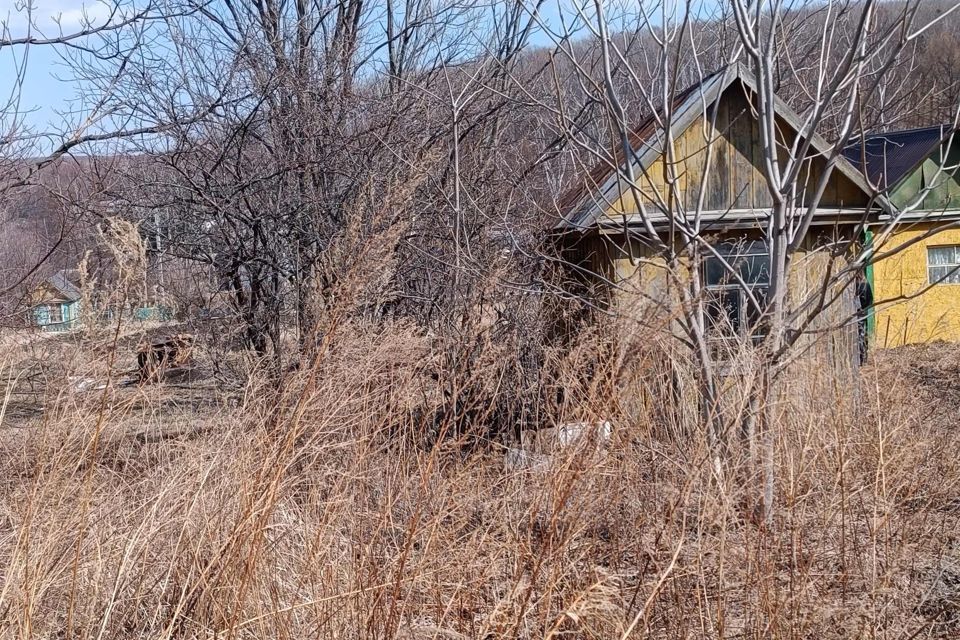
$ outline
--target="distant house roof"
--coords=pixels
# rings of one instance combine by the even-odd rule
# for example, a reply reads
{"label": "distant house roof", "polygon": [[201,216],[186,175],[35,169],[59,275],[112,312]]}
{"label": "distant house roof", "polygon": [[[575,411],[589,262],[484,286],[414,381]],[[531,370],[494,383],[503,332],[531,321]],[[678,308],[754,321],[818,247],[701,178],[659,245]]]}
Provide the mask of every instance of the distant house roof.
{"label": "distant house roof", "polygon": [[848,147],[843,152],[846,158],[866,175],[872,183],[882,190],[894,187],[903,179],[924,162],[953,131],[947,124],[921,128],[872,134],[851,141]]}
{"label": "distant house roof", "polygon": [[[555,225],[556,229],[584,229],[595,225],[602,214],[603,203],[612,201],[610,196],[620,180],[620,173],[614,168],[626,166],[622,145],[617,144],[611,151],[612,160],[600,162],[588,172],[584,178],[561,196],[558,201],[559,219]],[[757,87],[754,75],[742,64],[737,63],[722,68],[674,95],[672,105],[671,133],[675,138],[706,113],[706,109],[718,103],[725,91],[736,82],[756,95]],[[630,161],[644,171],[662,154],[664,132],[658,126],[656,116],[650,115],[628,132],[631,155]],[[837,171],[866,193],[872,192],[862,174],[841,155],[835,165]],[[803,121],[797,113],[778,97],[774,96],[774,107],[777,115],[797,132],[804,128]],[[815,131],[811,136],[811,148],[818,153],[825,154],[831,146]],[[885,198],[881,197],[876,200],[883,209],[888,206]]]}
{"label": "distant house roof", "polygon": [[46,279],[44,282],[58,292],[68,301],[72,302],[81,299],[81,293],[78,287],[69,280],[65,271],[59,271]]}

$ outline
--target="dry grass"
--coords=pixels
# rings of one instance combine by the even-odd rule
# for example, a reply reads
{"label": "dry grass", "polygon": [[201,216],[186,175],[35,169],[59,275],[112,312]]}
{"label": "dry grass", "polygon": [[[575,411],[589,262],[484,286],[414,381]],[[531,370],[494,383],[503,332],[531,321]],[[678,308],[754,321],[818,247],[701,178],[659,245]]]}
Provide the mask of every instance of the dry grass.
{"label": "dry grass", "polygon": [[[80,393],[46,387],[43,413],[3,424],[0,505],[0,628],[6,637],[119,638],[642,638],[865,638],[956,637],[960,632],[960,556],[956,539],[960,509],[959,437],[947,415],[929,412],[930,403],[957,403],[958,349],[945,346],[886,354],[864,372],[860,391],[793,380],[778,439],[778,507],[772,528],[758,527],[750,511],[751,468],[731,463],[722,479],[715,475],[697,425],[680,430],[663,423],[669,409],[650,376],[657,354],[635,358],[616,398],[604,385],[586,386],[576,400],[615,423],[614,439],[605,455],[569,454],[546,469],[506,473],[498,447],[450,437],[431,447],[420,446],[424,411],[443,400],[424,368],[431,360],[429,344],[400,327],[375,332],[352,326],[315,365],[274,388],[251,376],[246,386],[202,392],[203,402],[186,402],[184,389],[161,385]],[[90,370],[79,345],[71,362],[76,374]],[[938,354],[936,375],[923,374],[923,361]]]}

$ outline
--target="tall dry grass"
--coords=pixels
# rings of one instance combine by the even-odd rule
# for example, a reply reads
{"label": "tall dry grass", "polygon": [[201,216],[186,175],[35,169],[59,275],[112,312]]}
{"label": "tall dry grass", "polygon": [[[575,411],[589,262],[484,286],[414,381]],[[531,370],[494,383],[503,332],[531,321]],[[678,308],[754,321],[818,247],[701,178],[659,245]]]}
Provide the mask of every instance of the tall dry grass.
{"label": "tall dry grass", "polygon": [[[427,374],[437,361],[428,340],[405,327],[341,329],[313,365],[288,376],[278,388],[253,370],[242,385],[158,385],[78,393],[57,385],[61,375],[105,375],[106,359],[83,344],[59,343],[71,370],[50,377],[39,416],[3,420],[0,467],[0,628],[6,638],[63,638],[875,638],[956,637],[960,630],[960,553],[957,549],[960,439],[948,415],[928,410],[939,389],[907,364],[939,352],[886,354],[864,372],[858,388],[797,377],[782,401],[777,445],[777,507],[772,527],[759,526],[750,510],[754,471],[747,463],[730,463],[718,477],[697,424],[677,415],[657,347],[629,351],[587,342],[590,377],[576,376],[576,358],[555,364],[575,390],[547,416],[556,420],[607,417],[616,427],[606,452],[565,452],[547,468],[505,472],[499,442],[484,442],[485,429],[454,428],[438,409],[446,400],[441,383]],[[504,353],[465,371],[493,404],[504,390],[492,374]],[[6,352],[4,377],[19,367],[20,347]],[[948,364],[936,370],[945,376],[960,374]],[[446,437],[423,437],[429,425]],[[128,366],[120,353],[114,368]]]}

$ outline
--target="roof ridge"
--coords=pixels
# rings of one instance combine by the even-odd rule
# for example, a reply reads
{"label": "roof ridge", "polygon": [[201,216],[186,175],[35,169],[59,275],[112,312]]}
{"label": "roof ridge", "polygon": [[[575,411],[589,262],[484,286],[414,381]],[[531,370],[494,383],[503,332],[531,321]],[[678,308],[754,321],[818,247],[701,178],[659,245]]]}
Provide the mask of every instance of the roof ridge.
{"label": "roof ridge", "polygon": [[[882,132],[864,133],[863,137],[868,138],[880,137],[888,135],[914,133],[934,130],[938,129],[942,131],[948,130],[953,126],[949,123],[945,123],[941,124],[925,126],[906,129],[901,129]],[[859,138],[859,136],[855,136],[850,139],[850,142],[856,142]]]}

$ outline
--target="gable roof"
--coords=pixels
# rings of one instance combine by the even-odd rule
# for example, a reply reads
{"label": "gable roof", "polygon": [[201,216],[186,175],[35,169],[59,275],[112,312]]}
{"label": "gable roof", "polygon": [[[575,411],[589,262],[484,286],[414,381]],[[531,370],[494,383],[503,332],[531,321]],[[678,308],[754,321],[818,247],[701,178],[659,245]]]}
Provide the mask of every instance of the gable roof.
{"label": "gable roof", "polygon": [[890,189],[896,186],[907,176],[913,173],[930,155],[936,151],[945,139],[951,135],[953,129],[948,125],[933,126],[906,130],[871,134],[852,140],[843,152],[849,161],[864,172],[872,183],[882,190]]}
{"label": "gable roof", "polygon": [[54,289],[68,301],[71,302],[81,299],[81,292],[68,278],[65,271],[59,271],[46,279],[43,283]]}
{"label": "gable roof", "polygon": [[[563,194],[558,201],[560,217],[554,228],[562,230],[585,229],[594,226],[605,212],[606,205],[616,200],[614,195],[621,177],[620,172],[613,169],[609,161],[599,163],[576,185]],[[753,75],[742,64],[738,63],[723,68],[676,94],[673,101],[671,133],[675,139],[698,119],[706,114],[706,109],[718,103],[725,91],[737,81],[756,95],[757,87]],[[628,136],[633,161],[642,172],[650,167],[662,153],[656,117],[652,114],[630,131]],[[834,168],[868,195],[873,191],[864,176],[840,154]],[[801,117],[776,95],[774,105],[777,115],[798,132],[802,127]],[[812,133],[811,146],[816,152],[825,155],[830,146],[818,133]],[[624,167],[624,156],[622,145],[617,144],[611,153],[617,167]],[[877,202],[884,209],[888,208],[886,200],[879,196]]]}
{"label": "gable roof", "polygon": [[[558,202],[561,214],[575,212],[591,194],[592,190],[599,189],[614,172],[609,162],[602,162],[594,165],[579,183],[562,194]],[[648,147],[652,144],[651,137],[656,133],[657,119],[652,113],[628,132],[628,140],[635,160],[643,147]],[[675,95],[671,110],[676,114],[680,107],[693,97],[701,95],[722,71],[707,76],[703,81],[686,88]],[[617,144],[611,150],[617,167],[624,164],[624,150],[622,144]]]}

